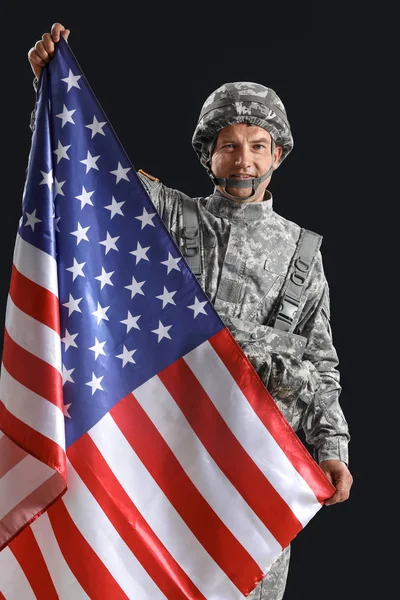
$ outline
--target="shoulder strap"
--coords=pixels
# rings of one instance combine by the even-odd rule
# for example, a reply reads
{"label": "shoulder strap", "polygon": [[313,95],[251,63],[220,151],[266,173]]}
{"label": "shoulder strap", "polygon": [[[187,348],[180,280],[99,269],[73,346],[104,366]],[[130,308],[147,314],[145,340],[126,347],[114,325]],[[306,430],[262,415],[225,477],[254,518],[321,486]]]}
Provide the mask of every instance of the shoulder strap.
{"label": "shoulder strap", "polygon": [[277,329],[288,332],[292,327],[295,321],[297,311],[303,291],[308,271],[312,263],[313,259],[320,247],[322,240],[322,236],[310,230],[302,229],[299,237],[299,241],[292,261],[292,265],[288,272],[283,288],[283,293],[279,301],[279,308],[275,320],[271,325]]}
{"label": "shoulder strap", "polygon": [[182,237],[183,243],[182,253],[193,273],[198,277],[202,275],[201,252],[200,244],[201,240],[199,225],[197,203],[190,198],[182,194],[182,201],[183,223]]}

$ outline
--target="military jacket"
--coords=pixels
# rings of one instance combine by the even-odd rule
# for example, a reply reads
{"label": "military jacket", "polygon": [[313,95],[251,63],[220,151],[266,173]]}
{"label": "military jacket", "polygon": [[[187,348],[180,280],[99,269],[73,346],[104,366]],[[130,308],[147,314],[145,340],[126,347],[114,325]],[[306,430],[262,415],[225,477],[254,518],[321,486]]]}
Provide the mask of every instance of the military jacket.
{"label": "military jacket", "polygon": [[269,324],[300,236],[301,227],[276,213],[273,208],[273,198],[267,190],[264,202],[243,204],[235,203],[217,190],[209,196],[189,199],[182,192],[168,187],[158,180],[139,170],[138,175],[159,214],[180,249],[184,247],[183,197],[197,205],[200,229],[202,273],[200,282],[207,296],[250,360],[283,414],[295,431],[303,429],[306,441],[314,448],[314,455],[317,460],[338,459],[348,463],[348,426],[339,402],[341,388],[337,353],[333,344],[330,322],[329,287],[324,273],[322,257],[319,249],[309,270],[304,292],[297,312],[299,316],[294,331],[286,332],[278,330]]}

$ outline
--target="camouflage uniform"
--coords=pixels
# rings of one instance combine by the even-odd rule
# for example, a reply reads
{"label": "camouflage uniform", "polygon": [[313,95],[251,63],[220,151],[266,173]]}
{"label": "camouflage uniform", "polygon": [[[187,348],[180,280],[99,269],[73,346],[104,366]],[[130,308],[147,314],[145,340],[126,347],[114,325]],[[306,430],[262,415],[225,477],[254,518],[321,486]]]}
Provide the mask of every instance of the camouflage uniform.
{"label": "camouflage uniform", "polygon": [[[232,201],[216,189],[209,197],[189,198],[179,191],[166,186],[157,179],[139,170],[139,176],[157,210],[178,246],[183,249],[185,245],[183,214],[183,200],[196,204],[200,227],[202,273],[199,280],[208,297],[252,363],[285,417],[294,430],[303,429],[307,442],[313,446],[316,460],[337,459],[348,462],[348,427],[338,400],[341,389],[339,382],[338,360],[331,336],[329,293],[320,250],[309,268],[304,293],[298,308],[295,327],[288,332],[278,330],[270,324],[278,303],[279,296],[302,230],[300,226],[274,212],[271,195],[267,190],[263,202],[242,204]],[[248,82],[221,85],[205,102],[192,142],[201,162],[213,178],[210,168],[210,152],[219,130],[230,124],[246,122],[263,127],[271,134],[273,142],[283,148],[280,164],[292,149],[293,143],[283,104],[272,89]],[[290,546],[283,551],[257,588],[247,597],[252,600],[279,600],[283,597],[288,571],[290,552]],[[258,103],[258,99],[266,99],[266,104]],[[34,112],[30,125],[34,129]]]}

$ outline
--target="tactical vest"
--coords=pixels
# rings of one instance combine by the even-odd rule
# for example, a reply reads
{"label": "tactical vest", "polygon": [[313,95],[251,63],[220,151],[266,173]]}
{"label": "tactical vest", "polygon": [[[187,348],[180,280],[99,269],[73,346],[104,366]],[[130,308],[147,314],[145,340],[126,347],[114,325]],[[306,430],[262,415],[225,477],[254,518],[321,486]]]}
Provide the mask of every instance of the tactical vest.
{"label": "tactical vest", "polygon": [[[273,316],[269,321],[267,325],[286,332],[293,331],[300,316],[297,312],[305,286],[308,271],[322,242],[322,236],[308,229],[301,228],[299,239],[282,287]],[[201,246],[202,240],[199,223],[197,204],[189,198],[182,195],[183,229],[181,233],[183,244],[181,251],[193,273],[200,280],[202,276]]]}

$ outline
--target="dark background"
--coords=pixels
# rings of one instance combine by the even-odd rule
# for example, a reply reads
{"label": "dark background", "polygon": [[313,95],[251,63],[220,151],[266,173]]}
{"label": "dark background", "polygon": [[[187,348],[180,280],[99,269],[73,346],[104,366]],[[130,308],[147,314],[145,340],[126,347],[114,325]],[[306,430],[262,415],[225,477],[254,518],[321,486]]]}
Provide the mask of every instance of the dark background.
{"label": "dark background", "polygon": [[230,12],[203,3],[160,8],[113,2],[103,12],[97,5],[75,8],[3,9],[1,42],[2,194],[0,329],[2,337],[15,234],[21,212],[21,201],[31,137],[29,122],[35,98],[27,51],[56,20],[72,30],[68,41],[84,73],[136,169],[142,169],[192,196],[209,195],[213,186],[191,147],[191,139],[202,104],[211,91],[226,81],[257,81],[273,88],[285,104],[295,140],[295,149],[274,175],[270,185],[276,212],[324,235],[322,250],[331,293],[331,323],[339,356],[343,390],[340,400],[351,430],[350,467],[354,478],[351,499],[342,504],[323,508],[292,543],[292,558],[285,600],[342,600],[386,598],[388,576],[382,568],[386,546],[379,539],[383,510],[379,508],[379,471],[374,426],[376,395],[376,359],[371,356],[370,333],[364,324],[369,310],[366,284],[371,226],[375,218],[369,209],[367,183],[376,163],[369,160],[377,149],[366,128],[364,96],[368,90],[368,40],[364,39],[361,23],[351,25],[325,3],[323,13],[318,5],[289,7],[280,15],[273,15],[265,4],[244,3]]}

